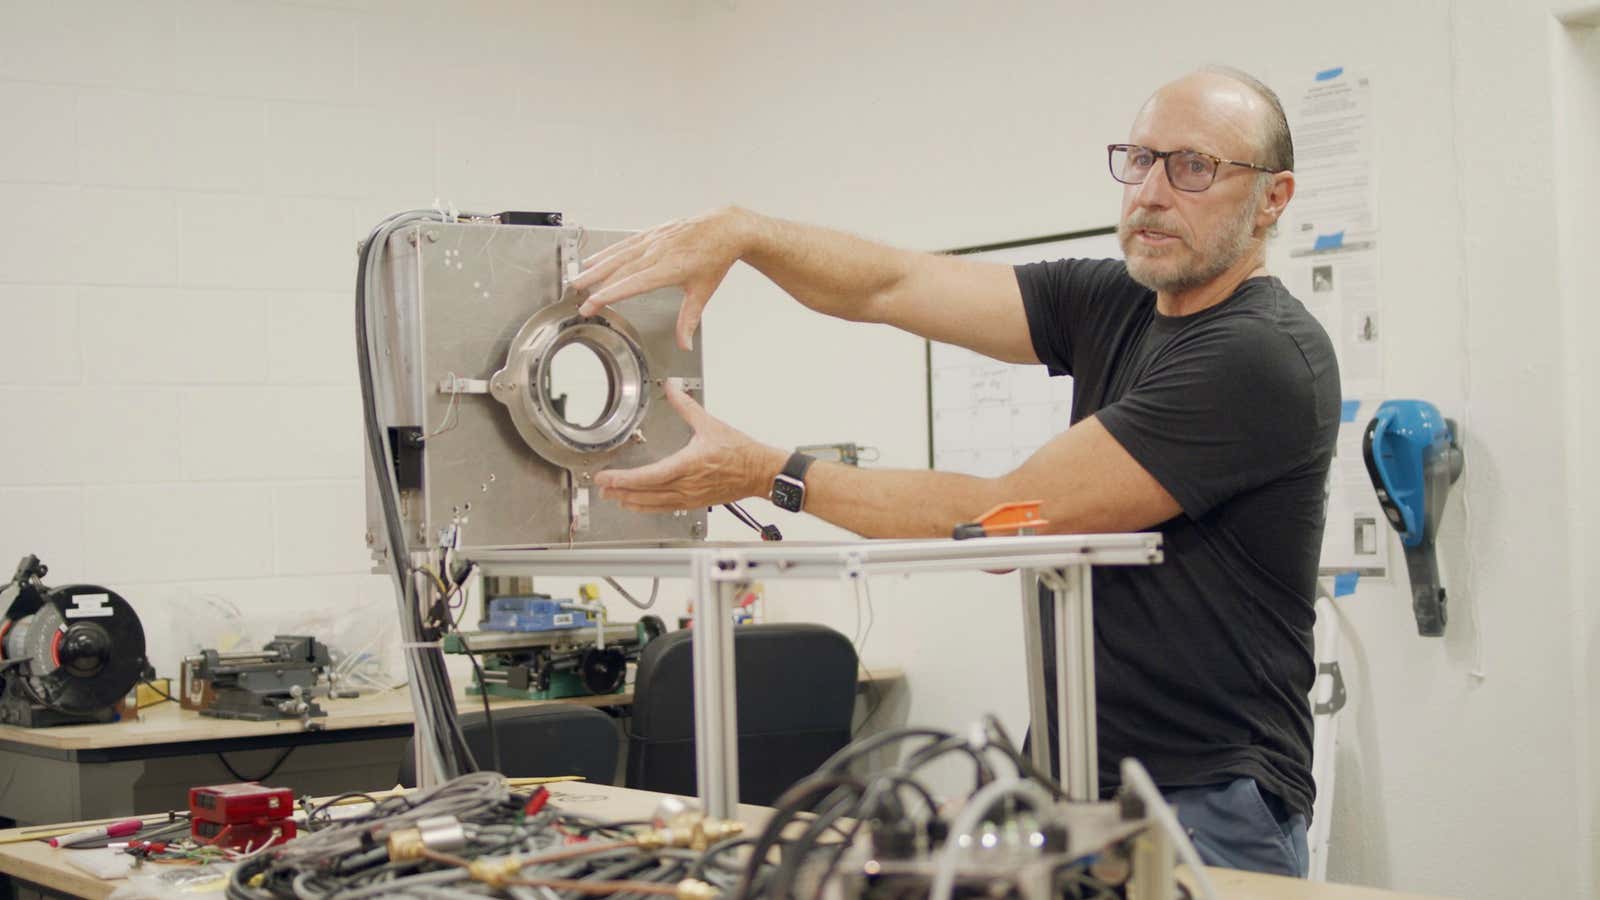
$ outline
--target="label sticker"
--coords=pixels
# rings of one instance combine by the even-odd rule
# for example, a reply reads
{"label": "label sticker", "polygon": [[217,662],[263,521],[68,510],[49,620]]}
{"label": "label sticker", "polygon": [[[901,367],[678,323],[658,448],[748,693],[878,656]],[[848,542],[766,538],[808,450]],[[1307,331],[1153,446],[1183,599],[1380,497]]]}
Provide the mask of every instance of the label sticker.
{"label": "label sticker", "polygon": [[115,611],[109,604],[109,596],[105,594],[81,594],[73,597],[73,605],[65,611],[65,617],[69,619],[106,617],[113,616]]}
{"label": "label sticker", "polygon": [[569,612],[556,614],[552,618],[552,623],[557,626],[572,625],[574,621],[574,614]]}

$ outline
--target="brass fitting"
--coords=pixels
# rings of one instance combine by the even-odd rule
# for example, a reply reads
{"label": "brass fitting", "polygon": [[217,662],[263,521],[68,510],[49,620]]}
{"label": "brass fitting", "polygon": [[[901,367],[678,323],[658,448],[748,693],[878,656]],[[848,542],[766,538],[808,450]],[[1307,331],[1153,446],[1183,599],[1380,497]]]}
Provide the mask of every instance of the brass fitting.
{"label": "brass fitting", "polygon": [[424,846],[419,828],[408,828],[395,830],[389,834],[386,842],[388,854],[391,861],[399,862],[419,859],[423,857]]}
{"label": "brass fitting", "polygon": [[694,828],[690,848],[699,851],[703,851],[713,844],[744,832],[745,824],[740,821],[703,819]]}
{"label": "brass fitting", "polygon": [[745,824],[735,821],[712,820],[701,818],[692,819],[678,818],[673,826],[642,832],[634,837],[642,849],[653,850],[665,847],[690,849],[703,851],[716,842],[743,832]]}
{"label": "brass fitting", "polygon": [[669,845],[668,843],[669,829],[654,829],[637,833],[632,837],[640,849],[647,850],[655,850]]}
{"label": "brass fitting", "polygon": [[675,886],[677,900],[716,900],[720,895],[714,886],[706,882],[695,879],[686,879],[678,882]]}
{"label": "brass fitting", "polygon": [[506,880],[520,874],[523,864],[520,857],[507,857],[503,858],[480,858],[472,861],[467,868],[470,878],[496,888],[503,887]]}

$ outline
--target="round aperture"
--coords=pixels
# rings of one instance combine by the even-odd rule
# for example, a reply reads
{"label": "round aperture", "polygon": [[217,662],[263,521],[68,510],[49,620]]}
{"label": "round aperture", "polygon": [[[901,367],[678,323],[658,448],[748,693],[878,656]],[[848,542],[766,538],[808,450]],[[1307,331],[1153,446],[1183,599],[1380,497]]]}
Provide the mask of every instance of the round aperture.
{"label": "round aperture", "polygon": [[574,340],[564,345],[551,354],[542,387],[547,399],[559,418],[575,428],[585,429],[597,425],[614,406],[616,397],[613,370],[589,343]]}
{"label": "round aperture", "polygon": [[574,303],[546,307],[525,324],[512,344],[505,367],[491,380],[491,392],[510,410],[514,423],[529,446],[549,461],[569,469],[588,468],[597,464],[597,457],[625,444],[640,426],[646,413],[648,368],[639,342],[624,319],[608,310],[595,317],[577,316]]}

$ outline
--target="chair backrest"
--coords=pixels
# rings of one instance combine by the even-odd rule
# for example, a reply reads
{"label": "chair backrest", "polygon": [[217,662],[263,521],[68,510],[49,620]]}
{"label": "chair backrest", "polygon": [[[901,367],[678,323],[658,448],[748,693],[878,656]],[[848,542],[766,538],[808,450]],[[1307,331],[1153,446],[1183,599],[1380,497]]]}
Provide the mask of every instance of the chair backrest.
{"label": "chair backrest", "polygon": [[[615,784],[621,738],[617,726],[608,714],[592,707],[568,703],[551,703],[543,705],[492,711],[494,737],[500,748],[502,774],[511,777],[578,775],[593,783]],[[464,712],[459,719],[468,745],[482,770],[494,766],[488,727],[481,712]],[[415,786],[414,742],[408,740],[398,779],[403,786]]]}
{"label": "chair backrest", "polygon": [[[801,623],[775,623],[735,627],[740,800],[747,803],[770,804],[790,785],[813,772],[822,762],[849,742],[857,679],[857,656],[848,638],[826,626]],[[696,794],[692,648],[690,631],[677,631],[647,643],[639,661],[629,733],[626,785],[634,788],[689,795]]]}

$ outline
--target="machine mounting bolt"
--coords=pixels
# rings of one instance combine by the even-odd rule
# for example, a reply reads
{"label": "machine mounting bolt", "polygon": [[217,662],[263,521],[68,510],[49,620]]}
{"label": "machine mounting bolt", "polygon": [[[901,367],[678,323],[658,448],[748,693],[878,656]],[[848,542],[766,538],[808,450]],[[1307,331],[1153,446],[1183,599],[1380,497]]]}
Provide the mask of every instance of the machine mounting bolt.
{"label": "machine mounting bolt", "polygon": [[431,243],[437,242],[439,236],[437,230],[430,230],[426,232],[426,239]]}

